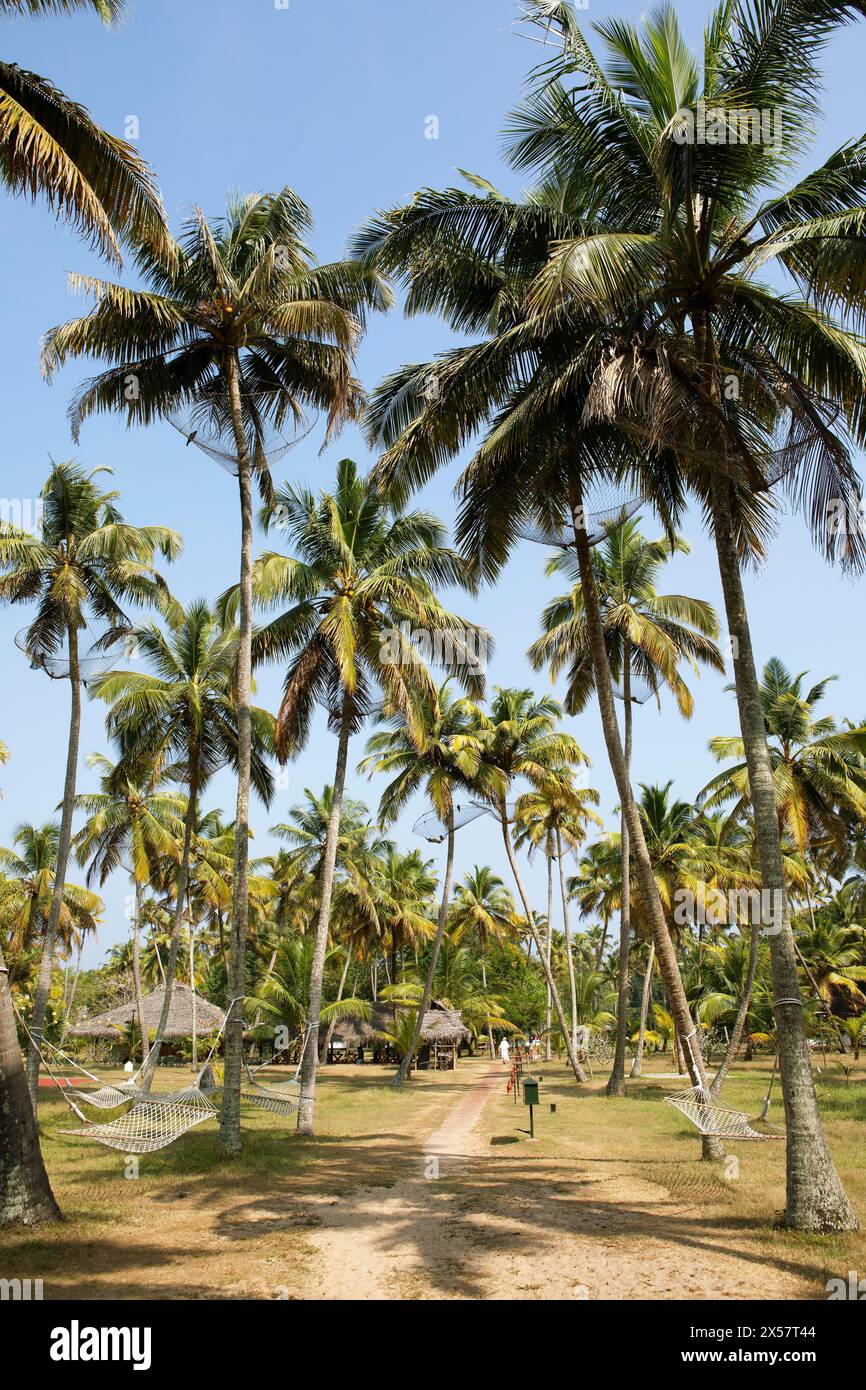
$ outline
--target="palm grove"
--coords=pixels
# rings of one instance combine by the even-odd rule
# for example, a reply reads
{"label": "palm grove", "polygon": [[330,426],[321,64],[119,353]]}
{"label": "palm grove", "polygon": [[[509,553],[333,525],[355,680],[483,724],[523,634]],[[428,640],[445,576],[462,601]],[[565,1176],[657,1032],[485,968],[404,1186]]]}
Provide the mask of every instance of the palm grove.
{"label": "palm grove", "polygon": [[[857,1224],[824,1137],[812,1076],[810,1041],[859,1051],[866,998],[863,936],[866,727],[825,713],[828,682],[754,656],[741,572],[766,552],[780,494],[800,508],[828,560],[859,568],[860,535],[833,522],[860,502],[851,451],[864,441],[864,147],[854,139],[792,188],[784,176],[806,157],[816,121],[822,47],[834,28],[863,14],[861,3],[721,3],[711,17],[701,64],[691,55],[669,6],[634,27],[611,19],[585,32],[570,4],[533,0],[528,17],[548,38],[548,61],[505,126],[509,160],[534,182],[518,202],[481,177],[371,216],[342,262],[321,265],[310,250],[311,212],[293,190],[232,198],[218,220],[196,210],[174,238],[147,166],[46,81],[3,63],[0,132],[9,191],[43,197],[118,266],[126,253],[136,281],[72,277],[92,307],[45,335],[45,376],[80,358],[99,364],[69,407],[74,438],[96,412],[117,412],[134,429],[182,412],[193,434],[227,444],[238,486],[241,555],[223,593],[182,605],[166,568],[183,547],[174,529],[128,522],[105,476],[72,462],[51,468],[39,535],[7,523],[0,532],[0,600],[26,609],[25,650],[70,691],[68,754],[58,822],[20,826],[0,857],[0,1220],[34,1222],[58,1215],[41,1157],[34,1108],[42,1040],[65,1035],[75,1008],[127,992],[136,999],[145,1086],[158,1064],[173,983],[184,971],[202,993],[230,1008],[219,1138],[226,1157],[239,1154],[245,1030],[262,1043],[286,1027],[302,1053],[299,1132],[313,1133],[317,1071],[338,1021],[392,1002],[398,1085],[407,1079],[431,998],[459,1007],[480,1048],[502,1033],[540,1031],[583,1081],[588,1050],[612,1059],[609,1094],[620,1094],[651,1048],[670,1049],[695,1084],[719,1090],[740,1048],[777,1050],[787,1129],[786,1223],[801,1230],[848,1230]],[[688,719],[700,666],[721,672],[720,619],[704,599],[659,591],[686,505],[698,506],[718,559],[739,729],[712,740],[720,772],[685,803],[666,784],[632,786],[634,688],[669,696]],[[532,667],[565,683],[564,705],[532,690],[484,688],[491,637],[444,600],[491,582],[527,534],[556,544],[549,570],[568,585],[526,637]],[[429,362],[402,367],[367,396],[353,360],[372,313],[389,311],[398,286],[408,312],[431,312],[469,340]],[[318,492],[271,478],[268,440],[314,417],[325,442],[359,419],[377,459],[368,477],[347,459]],[[334,779],[295,804],[273,833],[287,846],[264,859],[250,858],[249,796],[272,803],[275,771],[305,748],[318,710],[334,736]],[[97,888],[117,871],[132,882],[132,942],[80,983],[68,964],[101,917]],[[620,801],[618,828],[604,833],[571,719],[595,702]],[[505,856],[454,881],[455,838],[468,803],[497,823]],[[411,495],[468,445],[454,539]],[[726,130],[743,109],[782,111],[780,139],[695,141],[695,116],[710,106]],[[104,702],[110,752],[95,750],[101,790],[79,791],[81,698]],[[388,834],[411,799],[424,798],[441,830],[441,863]],[[347,768],[356,759],[384,787],[372,808],[345,796]],[[268,663],[284,675],[275,713],[253,704],[253,669]],[[140,1002],[155,963],[166,983],[164,1014],[149,1037]],[[238,774],[232,818],[207,803],[210,779],[225,764]],[[547,901],[531,902],[522,856],[543,856]],[[110,23],[124,8],[110,1],[46,3],[27,10],[92,9]],[[772,926],[745,908],[756,895],[782,905]],[[600,488],[620,500],[599,523],[590,500]],[[632,516],[638,502],[655,519],[649,536]],[[267,548],[255,553],[256,491]],[[771,264],[791,289],[776,290],[761,274]]]}

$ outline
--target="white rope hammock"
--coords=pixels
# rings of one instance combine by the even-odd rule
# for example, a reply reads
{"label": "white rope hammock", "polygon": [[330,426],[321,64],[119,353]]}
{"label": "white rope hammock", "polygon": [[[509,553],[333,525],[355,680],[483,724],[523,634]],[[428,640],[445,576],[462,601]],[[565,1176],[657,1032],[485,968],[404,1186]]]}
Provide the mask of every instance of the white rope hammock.
{"label": "white rope hammock", "polygon": [[[784,1131],[762,1119],[752,1121],[746,1114],[712,1097],[709,1090],[699,1086],[664,1097],[665,1102],[675,1108],[706,1137],[732,1138],[750,1141],[759,1141],[784,1137]],[[758,1124],[765,1126],[761,1131],[754,1128]]]}
{"label": "white rope hammock", "polygon": [[300,1103],[300,1072],[304,1056],[312,1030],[312,1024],[306,1030],[303,1043],[294,1076],[288,1080],[277,1082],[260,1082],[256,1080],[256,1073],[269,1065],[272,1059],[253,1069],[244,1063],[249,1088],[240,1090],[242,1097],[261,1108],[286,1117],[298,1111]]}
{"label": "white rope hammock", "polygon": [[61,1133],[86,1137],[125,1154],[141,1154],[153,1152],[168,1146],[200,1123],[216,1115],[217,1111],[204,1092],[193,1086],[182,1092],[135,1101],[126,1113],[108,1122],[95,1124],[80,1116],[85,1122],[82,1127],[62,1130]]}

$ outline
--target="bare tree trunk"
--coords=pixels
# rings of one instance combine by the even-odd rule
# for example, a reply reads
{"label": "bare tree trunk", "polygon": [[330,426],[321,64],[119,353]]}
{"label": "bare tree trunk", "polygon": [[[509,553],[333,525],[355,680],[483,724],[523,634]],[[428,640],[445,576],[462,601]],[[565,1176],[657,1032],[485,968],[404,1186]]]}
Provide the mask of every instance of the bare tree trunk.
{"label": "bare tree trunk", "polygon": [[318,1063],[318,1041],[324,970],[330,923],[330,916],[339,834],[340,821],[346,773],[351,721],[349,697],[345,695],[340,725],[333,792],[328,820],[322,867],[320,904],[311,974],[307,1025],[310,1030],[301,1066],[301,1090],[296,1133],[303,1135],[313,1135],[315,1095]]}
{"label": "bare tree trunk", "polygon": [[240,1103],[243,1045],[246,945],[249,905],[248,861],[249,857],[249,815],[251,748],[251,661],[253,594],[253,522],[251,469],[241,403],[237,349],[226,351],[223,370],[228,390],[237,455],[241,526],[241,550],[239,596],[239,634],[236,685],[236,703],[238,730],[238,768],[231,926],[229,998],[234,1001],[225,1029],[225,1059],[222,1106],[220,1116],[220,1148],[225,1156],[235,1156],[241,1152]]}
{"label": "bare tree trunk", "polygon": [[545,939],[545,945],[547,968],[546,1010],[545,1027],[545,1061],[551,1061],[552,997],[551,983],[552,975],[553,883],[552,850],[552,835],[548,833],[546,850],[547,870],[547,927]]}
{"label": "bare tree trunk", "polygon": [[568,907],[568,899],[563,858],[561,831],[557,828],[556,839],[563,921],[563,927],[568,973],[570,997],[570,1015],[572,1048],[576,1056],[578,1051],[576,1031],[577,1027],[577,1007],[576,976],[572,948]]}
{"label": "bare tree trunk", "polygon": [[651,939],[649,947],[649,954],[644,978],[641,1007],[638,1042],[631,1070],[631,1077],[639,1077],[642,1073],[642,1068],[649,1003],[651,992],[655,953],[655,945]]}
{"label": "bare tree trunk", "polygon": [[44,1020],[49,998],[59,922],[62,908],[71,842],[81,721],[81,701],[77,629],[71,622],[67,629],[71,699],[67,759],[57,857],[54,873],[52,900],[42,949],[37,987],[29,1029],[33,1039],[28,1043],[27,1066],[27,1080],[31,1101],[35,1112],[37,1104],[40,1061],[38,1047],[42,1041]]}
{"label": "bare tree trunk", "polygon": [[143,1063],[147,1061],[150,1047],[144,1015],[140,960],[141,915],[142,895],[140,883],[135,878],[134,883],[135,899],[133,929],[133,959],[132,966],[136,1013],[139,1024]]}
{"label": "bare tree trunk", "polygon": [[140,1080],[140,1090],[149,1092],[159,1059],[169,1016],[173,986],[176,973],[178,951],[185,906],[193,834],[197,816],[198,780],[194,773],[188,789],[188,803],[184,826],[184,837],[170,941],[169,958],[164,973],[164,998],[154,1041],[142,1070]]}
{"label": "bare tree trunk", "polygon": [[22,1062],[12,1005],[8,973],[0,946],[0,1227],[15,1225],[31,1225],[60,1219],[60,1212],[52,1192],[41,1154],[35,1111],[30,1099],[25,1071]]}
{"label": "bare tree trunk", "polygon": [[[630,849],[636,868],[638,884],[649,920],[661,971],[671,1005],[671,1011],[683,1034],[693,1039],[696,1033],[663,909],[658,893],[642,827],[633,799],[617,721],[610,673],[588,538],[583,523],[582,496],[578,487],[573,509],[575,544],[581,578],[589,642],[593,663],[596,690],[607,752],[617,785],[630,836]],[[699,1048],[689,1047],[689,1071],[693,1085],[707,1088],[707,1078]],[[715,1141],[711,1146],[714,1154],[721,1154],[721,1146]]]}
{"label": "bare tree trunk", "polygon": [[445,930],[452,885],[455,834],[452,809],[447,824],[447,840],[446,865],[437,923],[437,928],[410,1046],[402,1059],[392,1082],[393,1087],[400,1088],[410,1076],[412,1066],[419,1044],[424,1021],[432,996],[435,974]]}
{"label": "bare tree trunk", "polygon": [[540,958],[550,990],[560,1030],[564,1040],[568,1061],[577,1082],[584,1082],[587,1078],[574,1049],[557,988],[539,938],[534,914],[530,905],[519,869],[509,830],[506,806],[503,801],[499,809],[502,832],[507,856],[523,907],[529,932]]}
{"label": "bare tree trunk", "polygon": [[[628,1020],[630,929],[630,837],[625,812],[621,816],[621,893],[617,1021],[615,1054],[605,1094],[610,1097],[620,1097],[626,1094],[625,1071]],[[629,643],[625,639],[623,658],[623,689],[625,744],[624,751],[625,770],[630,789],[632,745],[631,673],[631,661]]]}
{"label": "bare tree trunk", "polygon": [[777,807],[759,686],[742,583],[731,508],[730,482],[716,473],[712,486],[712,520],[730,637],[733,644],[735,682],[764,894],[771,895],[773,910],[769,938],[781,1082],[787,1126],[787,1178],[786,1225],[796,1229],[821,1232],[859,1229],[858,1220],[839,1178],[822,1125],[807,1046],[794,941],[786,894]]}

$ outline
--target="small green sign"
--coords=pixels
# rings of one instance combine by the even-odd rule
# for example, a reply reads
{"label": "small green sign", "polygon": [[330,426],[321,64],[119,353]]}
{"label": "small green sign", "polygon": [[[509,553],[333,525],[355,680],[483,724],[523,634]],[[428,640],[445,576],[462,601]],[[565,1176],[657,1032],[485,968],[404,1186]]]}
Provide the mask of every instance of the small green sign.
{"label": "small green sign", "polygon": [[539,1104],[539,1083],[536,1079],[530,1078],[526,1078],[524,1082],[524,1103],[531,1106]]}

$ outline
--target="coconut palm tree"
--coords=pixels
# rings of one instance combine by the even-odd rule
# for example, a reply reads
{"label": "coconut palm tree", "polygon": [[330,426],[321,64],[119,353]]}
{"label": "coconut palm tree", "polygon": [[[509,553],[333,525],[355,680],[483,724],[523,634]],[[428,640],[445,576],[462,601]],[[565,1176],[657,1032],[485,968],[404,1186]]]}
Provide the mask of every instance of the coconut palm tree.
{"label": "coconut palm tree", "polygon": [[586,811],[579,790],[573,786],[573,770],[588,760],[573,737],[560,731],[557,726],[563,710],[558,702],[549,697],[537,698],[531,690],[497,687],[489,711],[482,719],[483,758],[480,779],[486,797],[499,820],[506,852],[534,945],[538,952],[570,1064],[576,1080],[583,1081],[585,1077],[572,1044],[559,994],[520,872],[510,826],[515,819],[514,808],[509,809],[507,797],[517,782],[526,781],[536,793],[543,791],[554,796],[558,805],[577,814]]}
{"label": "coconut palm tree", "polygon": [[132,971],[143,1058],[147,1059],[149,1048],[147,1027],[143,1015],[140,952],[142,899],[144,890],[154,877],[160,858],[179,858],[186,807],[182,796],[169,792],[153,766],[143,767],[121,760],[115,763],[100,753],[87,758],[88,766],[99,771],[102,791],[77,795],[75,802],[76,810],[87,812],[87,820],[73,840],[73,851],[81,867],[89,864],[86,882],[104,885],[114,870],[122,866],[130,873],[134,890]]}
{"label": "coconut palm tree", "polygon": [[[466,875],[456,890],[449,925],[449,938],[456,946],[468,935],[474,933],[477,937],[482,988],[486,996],[488,988],[486,961],[487,949],[490,941],[500,944],[514,940],[515,934],[515,906],[513,896],[500,877],[488,866],[475,865]],[[495,1054],[492,1026],[488,1026],[488,1043],[491,1059]]]}
{"label": "coconut palm tree", "polygon": [[[587,826],[592,823],[601,828],[602,822],[592,807],[599,804],[599,794],[593,789],[574,786],[569,768],[553,768],[552,776],[535,789],[519,797],[515,806],[515,847],[528,846],[530,854],[541,848],[546,856],[548,885],[545,948],[550,963],[553,940],[553,862],[558,865],[566,960],[569,984],[572,1045],[577,1050],[575,972],[571,951],[568,903],[563,856],[563,846],[575,852],[586,839]],[[551,1035],[551,1000],[548,986],[548,1005],[546,1021],[546,1057],[550,1059]]]}
{"label": "coconut palm tree", "polygon": [[[661,686],[672,691],[683,718],[691,718],[694,706],[693,696],[680,675],[680,668],[686,661],[695,672],[700,661],[723,673],[725,664],[714,639],[718,636],[718,624],[712,607],[706,602],[681,595],[661,595],[656,587],[661,567],[674,553],[689,554],[689,544],[679,535],[647,541],[635,520],[622,520],[607,527],[604,539],[591,554],[610,670],[621,683],[623,706],[623,742],[626,771],[630,775],[633,738],[632,692],[634,680],[657,692]],[[550,603],[542,618],[544,632],[528,652],[536,670],[549,664],[553,680],[567,670],[566,710],[575,716],[583,711],[594,690],[595,680],[579,565],[574,552],[560,551],[548,562],[547,574],[564,573],[571,582],[570,592]],[[624,1095],[630,935],[630,867],[629,834],[625,816],[621,812],[622,879],[623,887],[620,930],[619,1005],[616,1052],[605,1094],[612,1096]]]}
{"label": "coconut palm tree", "polygon": [[[113,671],[95,680],[92,692],[109,706],[106,723],[110,736],[117,739],[124,760],[152,765],[156,774],[184,786],[187,800],[176,884],[169,956],[165,969],[165,994],[161,1017],[141,1083],[148,1089],[158,1062],[170,1005],[186,900],[190,862],[200,796],[216,772],[226,765],[238,768],[241,756],[236,681],[239,639],[237,629],[221,626],[205,600],[196,600],[165,628],[153,623],[135,629],[134,638],[139,659],[151,666],[151,671]],[[251,708],[252,737],[251,768],[252,783],[263,802],[268,805],[273,791],[273,779],[264,755],[272,745],[273,719],[265,711]]]}
{"label": "coconut palm tree", "polygon": [[422,789],[443,829],[438,839],[446,840],[446,857],[436,928],[424,981],[408,1044],[401,1052],[400,1065],[394,1079],[395,1088],[403,1085],[409,1076],[419,1043],[423,1022],[431,1000],[436,971],[447,924],[452,885],[455,836],[462,798],[472,799],[482,751],[478,740],[479,710],[470,700],[455,698],[447,682],[437,690],[414,696],[412,711],[391,714],[384,728],[369,738],[366,755],[358,770],[382,773],[391,778],[380,799],[379,818],[383,826],[392,823],[415,794]]}
{"label": "coconut palm tree", "polygon": [[[568,179],[574,203],[587,214],[584,227],[550,244],[547,261],[528,296],[535,312],[549,321],[589,301],[606,327],[603,341],[585,342],[577,353],[594,359],[586,422],[622,424],[652,452],[675,450],[680,481],[699,497],[710,522],[721,576],[764,889],[786,905],[784,866],[772,772],[741,572],[745,558],[759,548],[773,504],[767,490],[782,478],[803,506],[827,555],[860,566],[864,549],[861,529],[844,521],[860,501],[848,440],[866,440],[862,400],[866,368],[856,326],[864,306],[862,141],[850,142],[788,189],[789,170],[807,157],[821,85],[819,58],[833,27],[866,12],[862,0],[812,5],[721,0],[707,28],[703,68],[689,51],[670,4],[647,18],[643,36],[632,24],[597,24],[605,54],[596,58],[570,4],[531,0],[535,18],[558,29],[564,50],[512,123],[514,163]],[[787,1224],[804,1229],[850,1229],[857,1221],[839,1181],[821,1125],[804,1030],[792,930],[786,906],[770,939],[779,1036],[781,1081],[789,1121]],[[754,112],[775,113],[775,133],[739,134]],[[758,277],[772,263],[793,288],[779,291]]]}
{"label": "coconut palm tree", "polygon": [[104,492],[94,479],[104,469],[88,473],[70,462],[54,466],[42,490],[43,516],[40,536],[9,527],[0,529],[0,602],[37,605],[37,611],[25,634],[26,649],[34,665],[63,672],[69,679],[71,695],[69,732],[53,905],[45,933],[42,961],[30,1027],[33,1039],[28,1052],[28,1082],[34,1106],[39,1066],[37,1049],[49,992],[54,950],[72,836],[81,715],[82,654],[80,648],[82,634],[95,620],[104,628],[99,640],[110,646],[112,638],[129,629],[130,622],[121,604],[168,603],[166,584],[151,564],[157,552],[171,561],[183,545],[177,533],[165,526],[135,527],[125,522],[117,506],[117,492]]}
{"label": "coconut palm tree", "polygon": [[[433,585],[474,586],[473,573],[445,543],[444,528],[430,513],[389,508],[350,459],[339,463],[335,489],[317,497],[307,489],[287,487],[277,492],[264,520],[277,525],[297,554],[263,553],[254,566],[253,589],[261,607],[284,609],[256,633],[253,646],[255,661],[287,660],[289,664],[276,726],[276,750],[283,763],[304,747],[316,704],[323,705],[338,736],[337,758],[322,870],[321,893],[309,1012],[310,1042],[304,1057],[298,1132],[312,1133],[315,1092],[319,1010],[349,744],[370,710],[375,688],[381,692],[386,715],[401,712],[418,738],[422,738],[414,695],[437,698],[426,659],[454,674],[473,692],[484,684],[479,653],[487,635],[447,611],[435,596]],[[224,611],[235,610],[237,590],[224,597]]]}
{"label": "coconut palm tree", "polygon": [[[164,215],[152,172],[131,145],[100,128],[81,105],[64,95],[51,81],[4,60],[0,64],[0,153],[0,176],[10,192],[34,200],[40,195],[52,211],[70,221],[99,252],[120,265],[120,240],[148,241],[157,253],[168,253]],[[108,26],[120,20],[127,8],[124,0],[0,0],[0,20],[24,14],[37,16],[86,10],[94,13]]]}
{"label": "coconut palm tree", "polygon": [[[831,851],[836,864],[847,865],[852,825],[864,827],[866,814],[866,726],[839,728],[830,716],[815,717],[815,707],[823,698],[832,676],[804,689],[805,671],[793,676],[778,658],[772,658],[764,667],[760,692],[781,833],[787,836],[796,851],[804,856],[819,850]],[[742,738],[713,737],[709,745],[718,763],[738,760],[712,779],[698,796],[708,808],[734,801],[734,816],[750,803],[749,777]]]}
{"label": "coconut palm tree", "polygon": [[[7,876],[0,911],[0,920],[10,946],[17,953],[30,951],[41,944],[47,931],[54,899],[60,831],[57,823],[52,822],[42,826],[19,824],[14,833],[13,848],[0,847],[0,869]],[[101,897],[86,888],[65,882],[56,940],[64,956],[68,957],[87,934],[94,935],[103,909]]]}
{"label": "coconut palm tree", "polygon": [[[326,439],[361,409],[362,391],[352,372],[352,359],[368,310],[388,307],[388,293],[377,274],[352,262],[318,265],[304,241],[312,226],[310,210],[289,187],[279,193],[230,198],[224,219],[209,224],[198,209],[172,245],[170,259],[139,250],[136,265],[146,287],[136,290],[83,275],[73,281],[95,300],[90,313],[47,333],[42,366],[49,377],[70,358],[87,357],[109,363],[109,368],[79,390],[71,407],[74,432],[85,417],[103,410],[122,411],[130,425],[145,424],[172,411],[190,411],[190,443],[199,431],[230,446],[237,468],[241,522],[237,696],[239,735],[236,856],[232,917],[232,996],[242,995],[248,908],[248,826],[252,727],[251,696],[253,474],[266,498],[270,493],[267,453],[268,429],[300,426],[307,408],[327,415]],[[240,1150],[239,1094],[243,1023],[239,1008],[226,1027],[227,1081],[221,1125],[222,1147],[234,1153]]]}

